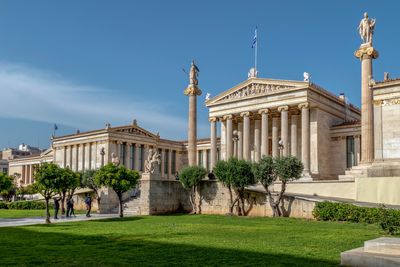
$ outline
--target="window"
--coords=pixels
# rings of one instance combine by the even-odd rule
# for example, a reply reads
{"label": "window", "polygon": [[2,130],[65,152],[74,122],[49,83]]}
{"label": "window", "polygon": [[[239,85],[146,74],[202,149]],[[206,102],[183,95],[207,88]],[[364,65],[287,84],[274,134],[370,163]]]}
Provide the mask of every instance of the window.
{"label": "window", "polygon": [[355,165],[355,161],[354,144],[354,137],[352,136],[347,136],[346,139],[346,167],[349,168],[350,168]]}
{"label": "window", "polygon": [[158,149],[158,153],[160,156],[160,158],[161,164],[158,164],[158,168],[160,175],[161,173],[161,169],[162,159],[163,161],[162,156],[162,149]]}
{"label": "window", "polygon": [[174,176],[176,172],[176,152],[174,149],[172,152],[171,167],[171,172]]}
{"label": "window", "polygon": [[135,167],[135,149],[136,149],[135,145],[132,144],[130,148],[130,160],[132,168],[133,169],[135,169],[136,165]]}
{"label": "window", "polygon": [[165,163],[164,168],[164,174],[168,174],[169,160],[169,150],[165,150],[165,158],[164,165]]}
{"label": "window", "polygon": [[143,171],[144,167],[144,160],[143,162],[144,156],[144,147],[142,144],[139,148],[139,162],[140,166],[139,167],[139,171]]}

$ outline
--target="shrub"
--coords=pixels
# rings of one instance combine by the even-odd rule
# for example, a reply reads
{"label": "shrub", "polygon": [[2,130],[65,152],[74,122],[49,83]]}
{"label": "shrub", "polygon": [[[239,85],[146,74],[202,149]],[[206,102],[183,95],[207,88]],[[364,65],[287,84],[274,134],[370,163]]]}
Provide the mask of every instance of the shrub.
{"label": "shrub", "polygon": [[[179,180],[184,188],[190,192],[189,197],[192,208],[192,214],[201,213],[201,198],[200,191],[198,187],[201,181],[207,174],[207,173],[206,169],[200,166],[185,166],[181,171],[179,175]],[[197,199],[196,194],[197,192],[199,196]]]}
{"label": "shrub", "polygon": [[25,210],[41,210],[46,208],[45,203],[42,201],[17,201],[13,202],[7,203],[8,209]]}
{"label": "shrub", "polygon": [[0,209],[8,209],[8,207],[7,202],[1,201],[0,202]]}
{"label": "shrub", "polygon": [[317,220],[328,221],[345,221],[358,223],[379,224],[383,231],[389,234],[393,234],[400,233],[400,210],[388,209],[384,207],[379,208],[375,208],[361,207],[346,203],[321,202],[316,204],[313,211],[313,215]]}

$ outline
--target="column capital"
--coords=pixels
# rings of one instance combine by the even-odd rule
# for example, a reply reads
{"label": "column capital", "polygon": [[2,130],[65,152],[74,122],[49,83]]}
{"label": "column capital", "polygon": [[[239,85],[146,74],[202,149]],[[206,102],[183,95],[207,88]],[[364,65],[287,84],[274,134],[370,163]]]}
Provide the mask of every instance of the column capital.
{"label": "column capital", "polygon": [[373,47],[370,45],[363,45],[356,51],[355,51],[354,55],[361,60],[362,60],[364,55],[366,55],[374,59],[378,58],[379,54],[377,50]]}
{"label": "column capital", "polygon": [[244,117],[249,117],[250,116],[250,112],[243,112],[239,114],[241,115],[239,116]]}
{"label": "column capital", "polygon": [[227,120],[232,120],[233,119],[233,115],[226,115],[222,117],[224,118],[222,119]]}
{"label": "column capital", "polygon": [[119,145],[123,144],[123,142],[121,141],[117,141],[115,142]]}
{"label": "column capital", "polygon": [[262,109],[257,112],[260,114],[268,114],[270,111],[270,109]]}
{"label": "column capital", "polygon": [[289,106],[282,106],[278,107],[278,109],[279,112],[285,111],[288,111],[289,110]]}
{"label": "column capital", "polygon": [[309,102],[305,102],[298,105],[299,110],[300,109],[306,109],[310,108],[310,106]]}
{"label": "column capital", "polygon": [[217,122],[218,120],[218,118],[216,117],[209,117],[209,122]]}
{"label": "column capital", "polygon": [[141,144],[137,143],[133,144],[136,146],[134,147],[138,147],[137,148],[141,146]]}

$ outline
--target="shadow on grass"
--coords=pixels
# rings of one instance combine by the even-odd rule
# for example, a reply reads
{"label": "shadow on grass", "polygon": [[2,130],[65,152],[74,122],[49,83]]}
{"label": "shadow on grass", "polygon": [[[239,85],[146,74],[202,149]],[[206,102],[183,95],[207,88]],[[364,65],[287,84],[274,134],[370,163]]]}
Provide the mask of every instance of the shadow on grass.
{"label": "shadow on grass", "polygon": [[[157,242],[144,239],[139,235],[128,234],[124,235],[101,234],[95,235],[88,235],[78,232],[69,233],[39,232],[47,229],[27,229],[11,227],[0,229],[0,251],[8,251],[2,255],[1,265],[46,266],[113,266],[117,265],[130,266],[168,266],[172,265],[189,266],[305,266],[337,266],[339,262],[297,256],[284,253],[277,248],[276,253],[264,253],[235,249],[217,248],[218,244],[207,244],[207,246],[198,246],[191,244],[178,244],[170,242]],[[129,221],[136,218],[124,218]]]}

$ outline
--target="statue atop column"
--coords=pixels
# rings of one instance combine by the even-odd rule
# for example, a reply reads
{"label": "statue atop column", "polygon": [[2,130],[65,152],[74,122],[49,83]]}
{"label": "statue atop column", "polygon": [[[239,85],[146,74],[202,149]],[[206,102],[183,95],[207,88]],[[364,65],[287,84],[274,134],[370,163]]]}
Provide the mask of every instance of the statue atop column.
{"label": "statue atop column", "polygon": [[193,59],[192,61],[189,76],[189,84],[194,85],[198,85],[198,76],[199,70],[197,66],[194,61]]}
{"label": "statue atop column", "polygon": [[372,45],[372,39],[374,31],[374,29],[376,21],[375,19],[370,19],[368,16],[367,12],[364,13],[364,18],[361,20],[359,25],[358,28],[360,36],[363,42],[363,44],[368,44]]}
{"label": "statue atop column", "polygon": [[199,69],[195,63],[193,59],[192,61],[189,73],[189,84],[187,88],[185,89],[184,94],[187,95],[201,95],[202,92],[198,86],[198,77]]}

